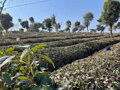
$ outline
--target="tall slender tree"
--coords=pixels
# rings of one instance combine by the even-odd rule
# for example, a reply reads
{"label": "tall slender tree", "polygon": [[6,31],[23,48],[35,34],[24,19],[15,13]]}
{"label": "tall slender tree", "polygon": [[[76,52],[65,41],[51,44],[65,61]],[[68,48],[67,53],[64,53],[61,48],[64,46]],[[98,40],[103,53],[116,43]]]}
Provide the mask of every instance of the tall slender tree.
{"label": "tall slender tree", "polygon": [[50,32],[52,31],[52,23],[51,18],[48,18],[44,20],[43,23],[46,29]]}
{"label": "tall slender tree", "polygon": [[78,21],[76,21],[74,26],[77,30],[78,31],[80,27],[80,22]]}
{"label": "tall slender tree", "polygon": [[34,18],[32,17],[30,17],[29,20],[33,25],[35,22]]}
{"label": "tall slender tree", "polygon": [[56,16],[53,14],[52,18],[51,16],[51,21],[52,25],[56,24]]}
{"label": "tall slender tree", "polygon": [[69,20],[67,22],[66,20],[66,25],[67,27],[66,29],[69,33],[70,31],[71,25],[71,21]]}
{"label": "tall slender tree", "polygon": [[0,15],[1,21],[2,29],[5,29],[8,33],[8,29],[12,27],[13,27],[14,24],[12,22],[13,18],[10,14],[6,13],[7,14],[2,14]]}
{"label": "tall slender tree", "polygon": [[55,29],[57,33],[61,27],[60,23],[56,23],[58,24],[55,24]]}
{"label": "tall slender tree", "polygon": [[104,6],[103,9],[102,14],[99,20],[101,22],[107,26],[109,26],[110,30],[110,36],[111,38],[113,34],[112,30],[113,32],[113,26],[118,20],[120,16],[120,1],[116,0],[105,0]]}
{"label": "tall slender tree", "polygon": [[39,32],[39,28],[41,27],[41,23],[36,22],[36,23],[30,25],[29,30],[29,31],[34,32]]}
{"label": "tall slender tree", "polygon": [[72,32],[75,32],[79,30],[80,26],[80,22],[78,21],[76,21],[72,30]]}
{"label": "tall slender tree", "polygon": [[22,19],[18,19],[18,22],[21,23],[22,21]]}
{"label": "tall slender tree", "polygon": [[85,14],[84,19],[84,25],[87,29],[88,33],[89,31],[89,29],[88,28],[90,24],[94,17],[94,15],[90,12],[89,12]]}
{"label": "tall slender tree", "polygon": [[84,25],[80,25],[79,28],[79,32],[82,31],[84,31],[85,27]]}
{"label": "tall slender tree", "polygon": [[77,27],[73,27],[72,32],[76,32],[78,29]]}
{"label": "tall slender tree", "polygon": [[26,29],[28,32],[29,30],[28,31],[29,27],[29,23],[26,19],[25,21],[23,21],[20,23],[22,27]]}
{"label": "tall slender tree", "polygon": [[51,22],[52,28],[55,28],[56,23],[57,25],[56,21],[56,17],[53,13],[53,16],[51,18]]}
{"label": "tall slender tree", "polygon": [[98,24],[100,25],[97,25],[96,30],[101,32],[101,34],[104,30],[105,28],[102,24]]}

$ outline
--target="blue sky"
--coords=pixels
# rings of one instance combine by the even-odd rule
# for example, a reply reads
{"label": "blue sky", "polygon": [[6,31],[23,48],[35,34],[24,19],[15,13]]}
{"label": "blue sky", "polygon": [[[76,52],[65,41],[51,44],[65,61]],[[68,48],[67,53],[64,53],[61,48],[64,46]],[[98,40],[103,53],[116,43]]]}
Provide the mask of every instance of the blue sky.
{"label": "blue sky", "polygon": [[[30,16],[34,17],[36,22],[41,22],[46,18],[51,17],[53,14],[54,13],[56,17],[56,21],[62,24],[62,28],[65,28],[65,23],[67,20],[71,20],[73,24],[76,21],[80,21],[82,25],[83,21],[83,16],[88,12],[92,12],[94,15],[94,19],[91,24],[90,27],[91,28],[95,28],[95,27],[97,23],[96,19],[97,20],[100,17],[104,1],[105,0],[48,0],[47,2],[43,2],[35,4],[29,5],[26,6],[13,8],[8,9],[7,8],[5,12],[7,12],[11,14],[12,17],[13,15],[13,21],[16,25],[20,24],[18,22],[18,18],[21,18],[23,20],[28,20]],[[6,3],[6,7],[9,7],[23,4],[28,3],[40,1],[41,0],[8,0],[7,5]]]}

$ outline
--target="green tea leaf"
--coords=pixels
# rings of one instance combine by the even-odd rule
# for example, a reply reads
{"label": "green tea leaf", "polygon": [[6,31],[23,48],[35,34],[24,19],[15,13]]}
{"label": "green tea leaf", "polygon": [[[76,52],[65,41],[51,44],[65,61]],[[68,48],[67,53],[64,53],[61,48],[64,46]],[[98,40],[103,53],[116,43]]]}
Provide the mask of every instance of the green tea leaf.
{"label": "green tea leaf", "polygon": [[29,78],[27,77],[21,76],[16,79],[25,80],[29,80]]}
{"label": "green tea leaf", "polygon": [[17,60],[13,60],[9,63],[19,63],[21,61]]}
{"label": "green tea leaf", "polygon": [[34,80],[38,86],[47,85],[53,84],[52,83],[52,81],[48,74],[42,74],[38,73],[34,78]]}
{"label": "green tea leaf", "polygon": [[6,53],[9,53],[15,49],[13,48],[8,48],[6,51]]}
{"label": "green tea leaf", "polygon": [[35,76],[38,74],[42,74],[43,75],[48,74],[48,72],[43,71],[41,72],[37,72],[36,71]]}
{"label": "green tea leaf", "polygon": [[30,67],[30,70],[33,76],[34,76],[34,72],[32,67]]}
{"label": "green tea leaf", "polygon": [[4,51],[0,50],[0,57],[2,57],[4,55]]}
{"label": "green tea leaf", "polygon": [[25,68],[22,66],[20,68],[21,71],[24,71]]}
{"label": "green tea leaf", "polygon": [[[32,82],[29,80],[21,80],[16,84],[19,85],[28,85]],[[24,88],[24,90],[25,90],[25,89]],[[28,90],[28,89],[27,88],[27,90]]]}
{"label": "green tea leaf", "polygon": [[42,88],[44,90],[53,90],[53,88],[48,85],[43,85]]}
{"label": "green tea leaf", "polygon": [[16,75],[12,78],[15,79],[19,77],[24,75],[21,73],[16,73]]}
{"label": "green tea leaf", "polygon": [[4,56],[0,58],[0,64],[2,64],[4,60],[5,61],[9,56]]}
{"label": "green tea leaf", "polygon": [[39,45],[38,45],[32,48],[31,49],[32,52],[36,52],[36,50],[40,49],[48,45],[44,44],[41,44]]}
{"label": "green tea leaf", "polygon": [[12,56],[11,56],[6,59],[1,65],[0,63],[0,68],[4,66],[6,64],[10,62],[15,56],[16,55]]}
{"label": "green tea leaf", "polygon": [[2,73],[2,77],[7,85],[11,85],[12,83],[12,81],[8,73],[4,72]]}
{"label": "green tea leaf", "polygon": [[16,47],[21,48],[25,49],[30,47],[30,45],[20,45]]}
{"label": "green tea leaf", "polygon": [[30,64],[30,59],[31,59],[30,55],[28,55],[28,64]]}
{"label": "green tea leaf", "polygon": [[44,55],[40,55],[40,57],[46,60],[53,65],[54,69],[55,67],[55,66],[52,60],[48,57]]}
{"label": "green tea leaf", "polygon": [[29,90],[43,90],[43,89],[39,87],[35,87],[31,89]]}
{"label": "green tea leaf", "polygon": [[20,60],[23,60],[24,56],[25,58],[27,54],[31,51],[30,48],[28,48],[23,51],[21,57],[20,55]]}

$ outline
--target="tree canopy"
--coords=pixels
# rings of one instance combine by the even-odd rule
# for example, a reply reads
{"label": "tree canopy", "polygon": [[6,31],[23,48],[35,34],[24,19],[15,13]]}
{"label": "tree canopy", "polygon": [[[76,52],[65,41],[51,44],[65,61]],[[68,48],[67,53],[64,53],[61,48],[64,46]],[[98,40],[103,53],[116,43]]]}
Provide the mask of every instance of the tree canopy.
{"label": "tree canopy", "polygon": [[13,27],[14,24],[12,22],[13,19],[11,15],[7,13],[5,14],[1,14],[0,18],[1,20],[1,24],[3,28],[4,28],[7,32],[9,28]]}
{"label": "tree canopy", "polygon": [[29,20],[32,24],[35,22],[34,18],[32,17],[30,17]]}
{"label": "tree canopy", "polygon": [[74,29],[73,29],[75,32],[79,30],[80,26],[80,22],[78,21],[76,21],[74,27]]}
{"label": "tree canopy", "polygon": [[104,23],[102,24],[106,24],[105,25],[110,27],[110,35],[112,38],[112,28],[115,23],[119,20],[120,14],[120,1],[116,0],[106,0],[104,4],[104,5],[101,17],[100,16],[99,22]]}
{"label": "tree canopy", "polygon": [[48,18],[44,20],[43,23],[46,29],[48,29],[49,32],[51,32],[52,28],[52,22],[50,18]]}
{"label": "tree canopy", "polygon": [[56,32],[58,32],[58,29],[62,28],[61,27],[60,23],[56,23],[55,26]]}
{"label": "tree canopy", "polygon": [[42,26],[41,23],[35,23],[31,25],[30,24],[29,31],[35,32],[39,32],[39,28]]}
{"label": "tree canopy", "polygon": [[84,25],[87,29],[87,31],[89,31],[88,28],[90,24],[94,17],[94,15],[90,12],[89,12],[85,14],[84,19]]}
{"label": "tree canopy", "polygon": [[29,23],[26,19],[25,21],[23,21],[20,23],[22,27],[27,29],[27,31],[29,27]]}
{"label": "tree canopy", "polygon": [[96,30],[101,32],[101,34],[104,30],[106,28],[102,25],[101,24],[97,25],[97,26]]}
{"label": "tree canopy", "polygon": [[67,25],[66,31],[69,31],[70,33],[71,24],[72,24],[70,20],[66,21],[66,27]]}

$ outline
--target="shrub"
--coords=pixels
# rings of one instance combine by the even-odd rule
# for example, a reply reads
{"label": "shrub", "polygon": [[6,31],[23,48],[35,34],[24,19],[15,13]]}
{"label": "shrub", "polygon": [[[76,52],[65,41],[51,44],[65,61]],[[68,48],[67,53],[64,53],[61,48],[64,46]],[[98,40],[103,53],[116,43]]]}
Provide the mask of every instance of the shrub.
{"label": "shrub", "polygon": [[[114,40],[110,39],[98,40],[84,43],[80,44],[78,44],[66,47],[61,47],[49,48],[47,49],[43,52],[41,53],[44,53],[52,59],[55,64],[56,68],[55,69],[57,69],[61,67],[74,61],[74,60],[84,58],[103,48],[104,48],[109,45],[116,44],[114,43],[120,42],[119,38],[115,38],[117,39],[112,39]],[[54,70],[54,68],[50,67],[52,66],[47,63],[43,61],[41,61],[40,65],[42,65],[46,67],[46,68],[50,68],[52,72]]]}
{"label": "shrub", "polygon": [[[50,37],[38,38],[34,38],[22,39],[20,38],[23,43],[30,43],[28,44],[33,43],[31,44],[36,43],[41,43],[46,42],[44,43],[48,42],[59,41],[68,39],[66,40],[70,39],[68,40],[73,39],[78,39],[85,38],[85,36],[77,36],[79,35],[75,36],[63,37]],[[5,46],[12,45],[16,45],[20,43],[17,41],[16,42],[16,38],[20,37],[19,36],[13,39],[6,39],[4,38],[0,40],[1,41],[0,46]],[[99,36],[95,36],[96,35],[92,36],[89,37],[88,35],[86,38],[92,38],[95,37],[94,38]]]}
{"label": "shrub", "polygon": [[68,64],[61,68],[51,73],[51,77],[56,81],[54,82],[61,84],[66,85],[67,89],[70,90],[89,90],[89,89],[96,90],[109,90],[111,89],[116,90],[120,90],[120,60],[120,43],[117,44],[112,46],[111,50],[109,52],[104,49],[98,53],[94,54],[94,55],[87,58],[82,59],[78,60],[75,61],[70,64]]}
{"label": "shrub", "polygon": [[[51,90],[59,88],[57,85],[55,87],[52,80],[49,76],[49,73],[44,70],[41,67],[41,70],[38,70],[37,68],[39,61],[39,59],[43,59],[47,61],[53,65],[53,67],[55,67],[53,61],[48,57],[37,52],[38,49],[43,50],[41,49],[47,45],[43,44],[39,44],[41,45],[33,46],[28,45],[26,46],[18,46],[21,48],[25,48],[21,55],[20,54],[19,52],[13,50],[16,50],[13,48],[8,48],[5,52],[1,50],[0,53],[0,72],[2,75],[2,85],[4,86],[4,90],[6,87],[6,89],[15,90],[17,88],[19,88],[21,90],[38,90],[43,89],[47,90],[51,89]],[[8,55],[9,56],[4,56],[4,55]]]}

